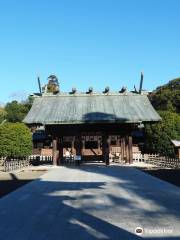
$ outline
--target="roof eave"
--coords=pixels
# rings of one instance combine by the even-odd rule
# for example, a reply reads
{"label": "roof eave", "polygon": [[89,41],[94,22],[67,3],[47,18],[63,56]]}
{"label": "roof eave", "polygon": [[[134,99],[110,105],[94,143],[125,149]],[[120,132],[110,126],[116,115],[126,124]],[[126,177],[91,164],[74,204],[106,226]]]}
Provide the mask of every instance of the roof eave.
{"label": "roof eave", "polygon": [[64,121],[58,122],[60,121],[55,122],[57,121],[51,122],[26,122],[24,121],[25,124],[32,125],[32,124],[37,125],[67,125],[80,124],[78,125],[85,124],[101,124],[105,123],[110,124],[130,124],[147,123],[158,122],[162,120],[160,119],[147,119],[145,120],[129,120],[121,121],[123,120],[117,121],[119,120],[113,121],[114,120],[110,121],[112,120],[106,121]]}

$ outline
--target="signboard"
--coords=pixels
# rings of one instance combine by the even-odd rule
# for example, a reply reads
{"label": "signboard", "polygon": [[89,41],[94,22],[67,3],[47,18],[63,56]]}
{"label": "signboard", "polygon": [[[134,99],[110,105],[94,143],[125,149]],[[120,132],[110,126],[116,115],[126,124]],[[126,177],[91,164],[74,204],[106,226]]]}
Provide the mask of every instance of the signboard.
{"label": "signboard", "polygon": [[80,155],[76,155],[74,158],[75,162],[76,160],[79,161],[81,160],[81,156]]}

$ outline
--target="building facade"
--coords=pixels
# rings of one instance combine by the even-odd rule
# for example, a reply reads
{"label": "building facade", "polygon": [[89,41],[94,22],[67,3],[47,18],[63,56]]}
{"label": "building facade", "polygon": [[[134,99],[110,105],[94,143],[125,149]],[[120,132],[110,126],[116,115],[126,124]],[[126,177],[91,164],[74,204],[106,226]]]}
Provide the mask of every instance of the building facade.
{"label": "building facade", "polygon": [[111,92],[106,88],[104,92],[100,93],[93,92],[91,87],[86,93],[80,93],[73,89],[72,92],[66,93],[59,92],[53,93],[45,93],[39,96],[34,96],[33,106],[24,120],[27,125],[33,129],[37,126],[44,126],[46,134],[52,137],[52,143],[53,161],[54,165],[61,165],[65,156],[65,152],[68,151],[74,156],[81,156],[82,161],[87,161],[91,160],[104,162],[108,165],[113,155],[119,162],[132,163],[133,143],[132,133],[142,127],[144,123],[151,123],[159,121],[161,119],[150,103],[146,94],[134,92],[127,92],[126,90],[118,92]]}

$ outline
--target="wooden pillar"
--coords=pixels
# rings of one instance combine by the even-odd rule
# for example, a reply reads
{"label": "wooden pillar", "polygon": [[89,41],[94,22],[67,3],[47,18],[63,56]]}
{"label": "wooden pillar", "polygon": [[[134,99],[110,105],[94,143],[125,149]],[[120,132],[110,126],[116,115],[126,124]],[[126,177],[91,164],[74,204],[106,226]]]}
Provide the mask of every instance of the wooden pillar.
{"label": "wooden pillar", "polygon": [[106,151],[106,165],[109,165],[110,163],[109,159],[110,149],[110,140],[111,139],[107,138],[107,142]]}
{"label": "wooden pillar", "polygon": [[128,143],[129,157],[129,163],[132,163],[133,161],[133,154],[132,147],[133,145],[132,140],[132,136],[129,136],[128,139]]}
{"label": "wooden pillar", "polygon": [[125,145],[126,159],[126,163],[130,163],[129,164],[133,162],[133,158],[132,147],[133,143],[132,145],[132,136],[128,135],[130,136],[126,136],[125,141]]}
{"label": "wooden pillar", "polygon": [[73,139],[71,143],[71,151],[74,156],[75,154],[75,141],[73,136]]}
{"label": "wooden pillar", "polygon": [[125,142],[126,156],[126,163],[129,163],[129,146],[128,142],[129,144],[129,139],[127,135],[125,138]]}
{"label": "wooden pillar", "polygon": [[101,140],[98,139],[98,153],[100,150]]}
{"label": "wooden pillar", "polygon": [[105,162],[106,164],[106,153],[105,148],[106,150],[105,141],[105,136],[103,136],[102,139],[102,154]]}
{"label": "wooden pillar", "polygon": [[75,140],[75,143],[76,155],[81,155],[81,144],[82,146],[81,141],[81,137],[79,136],[77,136]]}
{"label": "wooden pillar", "polygon": [[57,146],[56,157],[57,165],[59,165],[59,151],[60,139],[58,138],[56,138],[57,142]]}
{"label": "wooden pillar", "polygon": [[63,161],[63,138],[60,138],[59,141],[59,149],[58,147],[59,151],[58,164],[59,165],[61,165]]}
{"label": "wooden pillar", "polygon": [[121,158],[123,162],[125,159],[125,139],[123,136],[121,139]]}
{"label": "wooden pillar", "polygon": [[55,137],[53,137],[53,165],[56,166],[57,164],[57,138]]}
{"label": "wooden pillar", "polygon": [[82,144],[81,155],[84,155],[85,147],[85,140],[82,140],[82,143],[81,146]]}
{"label": "wooden pillar", "polygon": [[109,165],[109,155],[110,147],[110,143],[108,139],[108,136],[106,135],[104,136],[103,137],[103,147],[102,145],[103,154],[106,166],[107,165]]}
{"label": "wooden pillar", "polygon": [[[121,150],[121,140],[119,139],[117,139],[117,146],[120,147]],[[121,162],[122,158],[121,154],[119,157],[119,164]],[[119,152],[119,154],[120,154],[120,153]]]}

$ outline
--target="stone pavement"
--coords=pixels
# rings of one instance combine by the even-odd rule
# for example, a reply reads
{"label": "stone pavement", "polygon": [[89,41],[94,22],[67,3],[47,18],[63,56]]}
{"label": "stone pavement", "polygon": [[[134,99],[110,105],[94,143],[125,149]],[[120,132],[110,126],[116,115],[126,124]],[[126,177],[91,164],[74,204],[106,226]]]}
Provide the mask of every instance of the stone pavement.
{"label": "stone pavement", "polygon": [[[180,190],[179,188],[131,167],[113,166],[108,167],[104,166],[89,165],[77,167],[55,167],[38,179],[30,183],[0,199],[0,240],[72,240],[109,239],[116,240],[150,239],[163,239],[168,240],[180,239]],[[135,235],[135,228],[142,227],[145,232],[140,236]]]}

